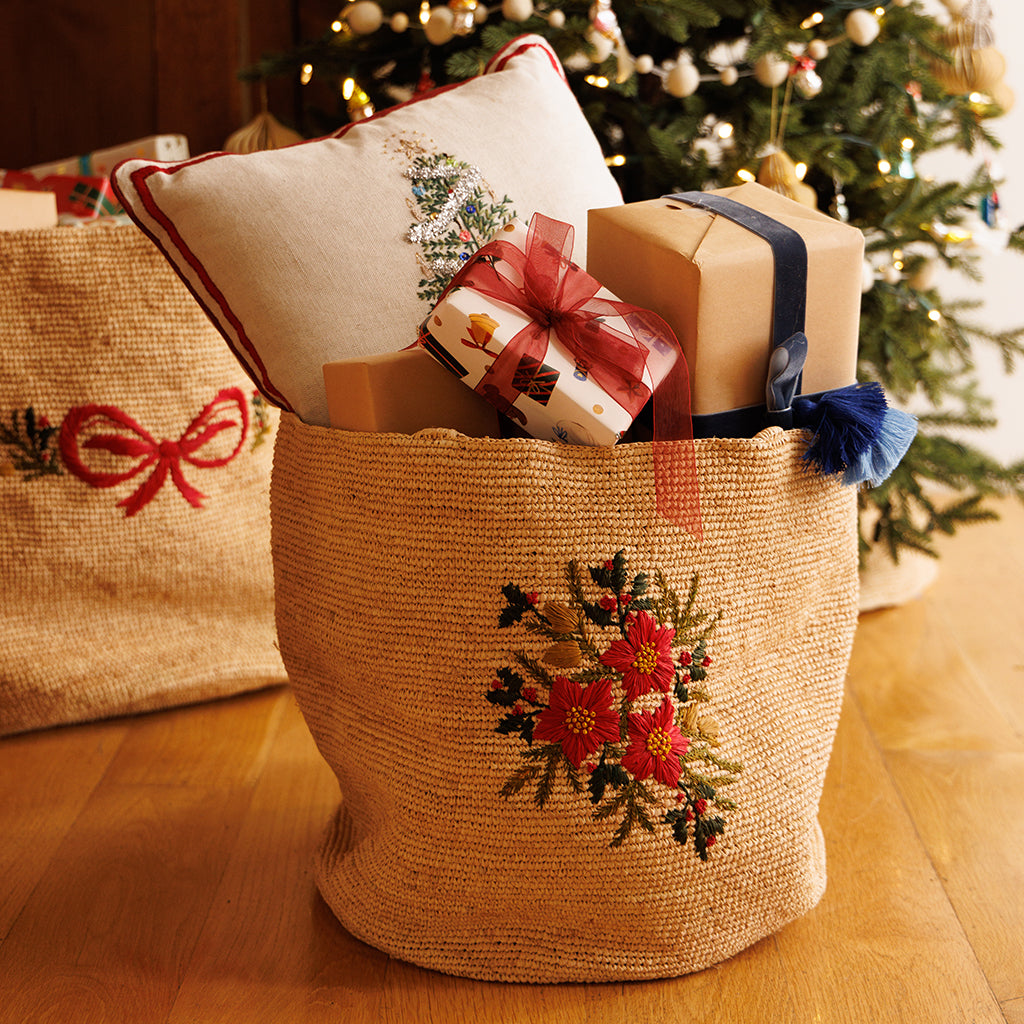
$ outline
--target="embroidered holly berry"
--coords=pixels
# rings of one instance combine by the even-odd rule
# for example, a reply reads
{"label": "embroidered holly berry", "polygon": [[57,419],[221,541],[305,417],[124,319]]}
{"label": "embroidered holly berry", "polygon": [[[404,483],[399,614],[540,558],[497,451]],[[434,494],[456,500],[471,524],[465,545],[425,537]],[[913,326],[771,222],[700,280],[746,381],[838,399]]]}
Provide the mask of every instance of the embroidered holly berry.
{"label": "embroidered holly berry", "polygon": [[623,594],[618,596],[618,600],[619,604],[623,606],[627,605],[632,599],[632,594]]}
{"label": "embroidered holly berry", "polygon": [[713,834],[709,834],[705,839],[705,846],[711,846],[715,844],[718,838]]}
{"label": "embroidered holly berry", "polygon": [[525,699],[531,703],[536,703],[537,692],[534,687],[528,687],[522,690],[522,694]]}
{"label": "embroidered holly berry", "polygon": [[613,612],[617,610],[618,604],[615,595],[603,595],[599,600],[599,606],[606,611]]}
{"label": "embroidered holly berry", "polygon": [[614,570],[615,564],[613,560],[609,559],[604,562],[604,568],[609,571]]}
{"label": "embroidered holly berry", "polygon": [[710,666],[712,662],[711,656],[705,656],[701,662],[702,666],[706,668]]}
{"label": "embroidered holly berry", "polygon": [[540,594],[535,591],[527,594],[527,599],[531,605],[536,606],[539,602],[540,598]]}
{"label": "embroidered holly berry", "polygon": [[697,814],[702,816],[706,812],[707,806],[707,801],[703,798],[699,798],[693,803]]}
{"label": "embroidered holly berry", "polygon": [[517,702],[512,709],[512,713],[515,715],[521,715],[524,713],[524,709],[521,704]]}
{"label": "embroidered holly berry", "polygon": [[500,690],[504,687],[502,683],[499,679],[494,679],[491,683],[491,689],[495,691]]}
{"label": "embroidered holly berry", "polygon": [[687,651],[682,651],[679,657],[680,664],[684,666],[691,666],[693,659],[691,652]]}

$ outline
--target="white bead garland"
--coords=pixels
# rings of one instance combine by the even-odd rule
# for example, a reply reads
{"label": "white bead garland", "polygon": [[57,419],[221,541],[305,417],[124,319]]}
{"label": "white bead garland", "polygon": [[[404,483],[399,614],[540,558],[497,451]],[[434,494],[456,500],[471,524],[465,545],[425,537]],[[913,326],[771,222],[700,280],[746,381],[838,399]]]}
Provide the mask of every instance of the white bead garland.
{"label": "white bead garland", "polygon": [[844,25],[847,35],[853,43],[859,46],[866,47],[877,38],[880,28],[878,20],[874,14],[864,9],[857,9],[850,12],[845,18]]}

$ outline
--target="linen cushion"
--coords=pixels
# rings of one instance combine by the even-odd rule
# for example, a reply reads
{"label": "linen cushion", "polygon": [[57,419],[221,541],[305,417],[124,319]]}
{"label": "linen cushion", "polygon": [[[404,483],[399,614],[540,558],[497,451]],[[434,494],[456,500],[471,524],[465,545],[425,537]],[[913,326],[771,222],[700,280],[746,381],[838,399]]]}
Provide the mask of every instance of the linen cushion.
{"label": "linen cushion", "polygon": [[[395,351],[411,344],[443,282],[430,267],[435,258],[454,260],[479,248],[512,216],[528,219],[537,210],[576,227],[576,251],[586,252],[586,210],[620,204],[621,195],[553,51],[540,36],[522,36],[494,55],[482,76],[434,92],[345,127],[333,135],[279,150],[242,155],[215,153],[172,165],[130,159],[115,169],[114,186],[126,210],[166,255],[267,399],[313,424],[329,423],[321,369],[325,362]],[[457,217],[438,238],[412,239],[411,232],[436,214],[451,189]]]}

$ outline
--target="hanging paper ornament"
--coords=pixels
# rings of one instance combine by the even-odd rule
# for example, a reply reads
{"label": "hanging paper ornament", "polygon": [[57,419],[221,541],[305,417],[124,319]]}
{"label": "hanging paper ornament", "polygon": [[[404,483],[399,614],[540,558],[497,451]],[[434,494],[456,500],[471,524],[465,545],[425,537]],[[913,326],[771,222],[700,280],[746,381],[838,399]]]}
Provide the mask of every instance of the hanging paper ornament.
{"label": "hanging paper ornament", "polygon": [[303,137],[277,120],[268,110],[264,109],[245,125],[229,136],[224,145],[225,152],[248,153],[281,148],[303,141]]}
{"label": "hanging paper ornament", "polygon": [[646,75],[651,73],[654,69],[654,60],[649,54],[645,54],[636,58],[635,65],[636,72],[641,75]]}
{"label": "hanging paper ornament", "polygon": [[1015,101],[1015,94],[1005,80],[1002,80],[989,90],[989,96],[995,106],[999,108],[1000,112],[1004,114],[1008,113],[1014,107]]}
{"label": "hanging paper ornament", "polygon": [[773,54],[766,54],[758,59],[754,65],[754,77],[762,85],[769,88],[773,88],[782,85],[786,80],[790,72],[791,65],[789,61]]}
{"label": "hanging paper ornament", "polygon": [[954,18],[942,37],[943,44],[950,53],[951,63],[936,61],[932,69],[943,88],[952,95],[962,95],[977,92],[989,95],[1002,83],[1007,67],[1005,58],[994,46],[994,35],[992,29],[992,10],[987,0],[970,0]]}
{"label": "hanging paper ornament", "polygon": [[373,0],[357,0],[340,12],[338,20],[346,24],[352,32],[358,35],[368,35],[377,31],[383,23],[383,13],[381,7]]}
{"label": "hanging paper ornament", "polygon": [[470,35],[475,30],[475,13],[478,6],[477,0],[448,0],[448,5],[453,14],[453,31],[455,35],[464,36]]}
{"label": "hanging paper ornament", "polygon": [[389,25],[392,31],[399,34],[408,30],[409,26],[409,16],[404,12],[396,12],[390,17]]}
{"label": "hanging paper ornament", "polygon": [[816,62],[808,57],[799,57],[793,66],[792,79],[797,92],[805,99],[811,99],[820,93],[823,85],[822,80],[815,70]]}
{"label": "hanging paper ornament", "polygon": [[549,27],[558,30],[564,27],[565,23],[565,13],[558,9],[554,9],[548,14],[547,19]]}
{"label": "hanging paper ornament", "polygon": [[865,47],[871,44],[878,36],[880,27],[877,17],[870,11],[863,9],[857,9],[850,12],[844,20],[844,28],[849,39],[858,46]]}
{"label": "hanging paper ornament", "polygon": [[532,16],[534,12],[534,6],[532,0],[503,0],[501,9],[503,17],[507,20],[515,22],[524,22]]}
{"label": "hanging paper ornament", "polygon": [[793,160],[783,150],[772,146],[761,161],[756,177],[757,182],[774,191],[808,207],[817,208],[817,198],[814,189],[800,180]]}
{"label": "hanging paper ornament", "polygon": [[719,73],[719,79],[722,84],[726,86],[731,86],[737,84],[739,77],[739,73],[735,66],[729,66],[722,69]]}

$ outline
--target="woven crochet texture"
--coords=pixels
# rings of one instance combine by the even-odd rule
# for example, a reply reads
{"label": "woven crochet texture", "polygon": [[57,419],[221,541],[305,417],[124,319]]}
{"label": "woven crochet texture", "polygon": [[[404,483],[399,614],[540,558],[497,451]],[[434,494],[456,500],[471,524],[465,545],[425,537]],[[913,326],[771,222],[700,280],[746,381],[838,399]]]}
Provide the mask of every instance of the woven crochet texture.
{"label": "woven crochet texture", "polygon": [[[470,439],[444,430],[408,436],[351,434],[308,426],[286,413],[277,440],[271,498],[279,639],[297,700],[321,752],[340,780],[341,806],[318,855],[317,880],[325,899],[351,934],[397,957],[448,973],[510,982],[600,981],[675,976],[721,961],[809,910],[822,896],[826,879],[823,841],[816,813],[837,720],[856,618],[857,561],[855,494],[802,469],[803,436],[774,428],[753,439],[696,442],[705,534],[700,541],[657,517],[649,445],[585,448],[531,440]],[[609,823],[593,821],[588,801],[559,789],[541,810],[529,798],[505,800],[498,793],[516,762],[516,745],[495,733],[495,713],[482,695],[514,642],[498,626],[503,584],[513,580],[555,598],[564,593],[566,563],[599,564],[622,548],[632,567],[660,568],[680,588],[700,572],[702,606],[723,612],[714,635],[715,669],[709,709],[718,721],[722,754],[745,765],[728,794],[738,805],[706,863],[664,834],[634,830],[620,848],[609,848]]]}
{"label": "woven crochet texture", "polygon": [[[0,418],[8,443],[0,443],[0,734],[219,697],[285,680],[275,643],[268,496],[273,434],[252,449],[258,425],[250,407],[252,386],[200,308],[153,245],[133,226],[119,224],[5,233],[0,244],[0,325]],[[221,433],[191,451],[192,458],[222,465],[199,465],[174,456],[185,483],[204,496],[194,508],[175,484],[172,470],[135,515],[117,505],[147,481],[158,484],[157,464],[121,481],[145,456],[89,447],[83,432],[78,453],[110,486],[89,483],[70,471],[62,457],[61,426],[71,426],[70,409],[93,408],[100,433],[120,439],[110,443],[168,451],[207,406]]]}

